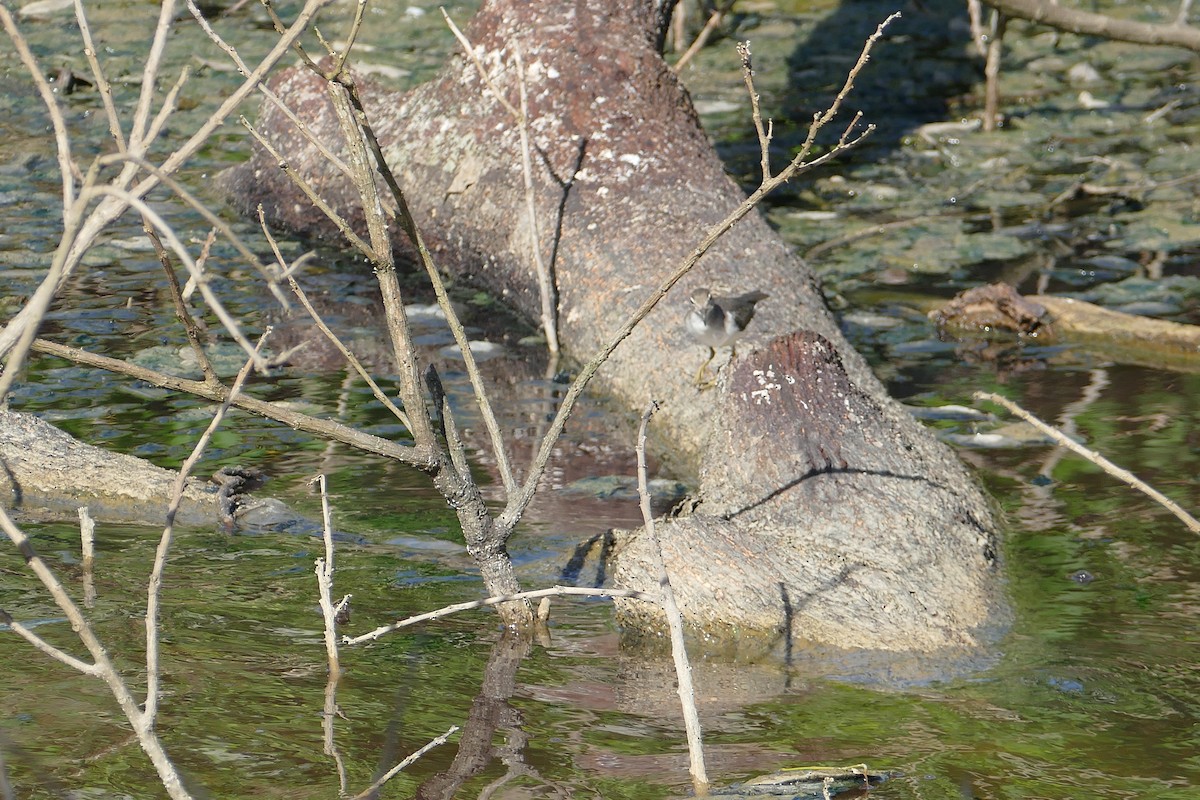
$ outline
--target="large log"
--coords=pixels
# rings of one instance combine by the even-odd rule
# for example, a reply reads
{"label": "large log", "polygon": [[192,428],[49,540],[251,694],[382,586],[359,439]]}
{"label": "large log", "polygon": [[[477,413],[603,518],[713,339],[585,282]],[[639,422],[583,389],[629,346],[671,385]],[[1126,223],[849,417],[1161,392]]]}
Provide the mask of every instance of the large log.
{"label": "large log", "polygon": [[[996,522],[979,487],[961,463],[889,398],[862,358],[844,341],[810,270],[757,213],[749,215],[716,246],[616,352],[600,374],[603,390],[634,412],[654,398],[667,401],[652,425],[659,447],[673,471],[702,475],[702,502],[696,513],[662,527],[667,566],[683,587],[683,612],[696,624],[773,631],[850,647],[927,650],[973,644],[1006,615],[996,554]],[[559,294],[560,338],[567,352],[583,360],[595,352],[712,226],[743,201],[743,193],[726,174],[684,90],[658,53],[664,13],[652,0],[491,0],[477,14],[467,33],[500,91],[518,101],[514,48],[519,42],[525,66],[535,153],[536,207]],[[368,110],[440,268],[486,286],[534,320],[540,311],[522,182],[518,131],[465,58],[455,55],[438,78],[406,95],[366,89]],[[700,391],[692,378],[708,351],[686,338],[682,323],[687,297],[701,286],[725,295],[759,289],[768,293],[717,390]],[[270,218],[305,234],[334,234],[265,153],[259,153],[224,177],[231,199],[248,212],[261,202]],[[355,218],[352,188],[307,146],[283,115],[266,105],[257,124],[343,213]],[[337,128],[319,82],[301,70],[276,79],[273,86],[329,142]],[[621,582],[644,589],[657,583],[636,540],[617,559]],[[640,611],[622,606],[624,617],[641,625]]]}
{"label": "large log", "polygon": [[[160,527],[165,524],[174,495],[178,473],[157,466],[145,460],[87,444],[33,415],[0,408],[0,506],[15,513],[22,521],[41,522],[78,519],[78,509],[85,506],[95,522]],[[274,498],[253,498],[247,493],[262,485],[239,467],[220,470],[211,481],[193,477],[186,480],[174,520],[176,525],[259,531],[266,530],[319,533],[320,528]]]}
{"label": "large log", "polygon": [[[163,526],[177,474],[135,457],[87,445],[33,415],[0,409],[0,504],[31,520],[72,519],[80,506],[86,506],[96,521],[156,526]],[[216,526],[221,519],[216,486],[194,479],[187,482],[176,519],[179,524]]]}

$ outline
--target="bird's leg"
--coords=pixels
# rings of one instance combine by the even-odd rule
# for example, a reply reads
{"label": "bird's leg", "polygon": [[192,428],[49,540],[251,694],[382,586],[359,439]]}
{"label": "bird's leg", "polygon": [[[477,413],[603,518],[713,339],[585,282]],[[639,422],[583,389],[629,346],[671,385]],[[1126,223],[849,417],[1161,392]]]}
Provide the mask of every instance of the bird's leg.
{"label": "bird's leg", "polygon": [[696,374],[694,381],[695,385],[703,389],[709,388],[716,382],[713,380],[705,380],[705,374],[709,365],[715,357],[715,349],[710,347],[708,357],[700,367]]}

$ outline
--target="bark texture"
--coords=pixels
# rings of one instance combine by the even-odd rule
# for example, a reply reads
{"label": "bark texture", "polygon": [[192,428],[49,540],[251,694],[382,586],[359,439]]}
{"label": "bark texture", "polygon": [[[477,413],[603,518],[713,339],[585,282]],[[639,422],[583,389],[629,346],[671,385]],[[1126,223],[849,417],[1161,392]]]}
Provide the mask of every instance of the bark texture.
{"label": "bark texture", "polygon": [[[888,398],[862,359],[845,343],[809,269],[756,213],[737,224],[620,347],[599,375],[604,391],[633,412],[655,397],[667,402],[651,427],[667,463],[677,472],[703,475],[700,512],[663,528],[666,563],[679,585],[691,586],[684,612],[696,623],[785,632],[844,646],[910,650],[962,645],[1006,615],[993,543],[996,524],[979,489],[961,463]],[[467,32],[497,86],[516,105],[519,93],[513,52],[519,45],[525,66],[543,255],[553,266],[559,297],[560,339],[568,353],[586,360],[715,224],[743,200],[701,128],[688,96],[656,51],[662,15],[652,0],[559,0],[543,3],[499,0],[486,2]],[[424,235],[442,270],[490,288],[533,320],[539,309],[515,123],[483,87],[473,64],[458,54],[434,81],[404,96],[364,89],[366,104]],[[682,323],[688,295],[701,286],[723,295],[758,290],[768,293],[717,390],[702,392],[691,381],[708,350],[687,339]],[[261,152],[225,177],[230,196],[248,212],[261,201],[270,217],[308,234],[331,232],[265,153]],[[265,107],[258,124],[346,215],[354,215],[349,184],[322,164],[277,111]],[[288,72],[273,87],[319,130],[334,130],[322,88],[304,72]],[[643,587],[649,579],[636,541],[618,559],[618,576],[626,584]],[[780,385],[764,405],[759,380]]]}
{"label": "bark texture", "polygon": [[[672,584],[687,619],[702,627],[737,634],[756,631],[856,648],[931,650],[974,647],[981,619],[980,593],[954,597],[955,587],[985,586],[996,556],[992,517],[972,488],[945,480],[959,465],[941,448],[920,445],[925,430],[893,402],[879,402],[851,382],[831,341],[809,330],[783,336],[732,367],[712,428],[701,478],[701,503],[692,514],[660,523],[657,529],[667,563],[674,566]],[[636,539],[620,553],[616,582],[651,592],[654,588],[652,560],[644,539]],[[645,604],[618,602],[625,620],[640,627],[653,619]]]}

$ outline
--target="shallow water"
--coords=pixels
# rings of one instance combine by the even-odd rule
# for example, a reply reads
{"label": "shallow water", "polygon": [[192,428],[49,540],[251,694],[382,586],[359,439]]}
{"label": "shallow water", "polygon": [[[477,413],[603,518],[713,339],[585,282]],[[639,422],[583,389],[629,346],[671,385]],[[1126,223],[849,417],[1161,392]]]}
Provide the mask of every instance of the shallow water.
{"label": "shallow water", "polygon": [[[987,666],[937,684],[881,686],[878,679],[799,651],[791,665],[710,655],[695,666],[711,774],[724,783],[789,765],[866,763],[895,775],[871,795],[885,798],[1182,797],[1200,780],[1199,557],[1196,538],[1165,511],[1077,458],[1034,446],[965,451],[1010,521],[1005,553],[1017,623]],[[900,235],[860,239],[815,260],[853,341],[905,403],[970,405],[973,390],[1001,391],[1048,420],[1073,424],[1086,442],[1194,511],[1200,504],[1199,376],[1116,364],[1083,349],[941,341],[915,302],[1002,274],[1098,294],[1107,286],[1078,263],[1102,250],[1136,261],[1161,250],[1167,277],[1189,278],[1196,244],[1187,196],[1153,196],[1142,208],[1045,208],[1082,167],[1062,151],[1134,158],[1161,179],[1188,170],[1192,124],[1182,116],[1144,141],[1109,130],[1122,116],[1083,114],[1059,101],[1078,94],[1044,61],[1041,72],[1014,71],[1009,112],[1026,126],[934,145],[904,131],[931,120],[926,106],[907,123],[885,104],[891,134],[855,157],[843,175],[802,179],[770,212],[801,250],[878,223],[919,215],[931,218]],[[384,797],[434,796],[434,780],[453,780],[458,796],[654,798],[690,791],[672,678],[663,659],[622,647],[604,602],[555,602],[551,640],[533,647],[512,676],[490,612],[462,614],[344,651],[336,740],[351,792],[451,725],[491,713],[498,727],[480,767],[454,762],[460,739],[436,749],[388,786]],[[195,529],[178,534],[165,585],[163,738],[201,797],[330,797],[340,789],[335,760],[323,752],[321,722],[326,673],[312,569],[320,543],[292,535],[233,536]],[[481,594],[480,585],[458,541],[454,515],[415,473],[235,412],[198,471],[251,463],[273,475],[268,490],[316,518],[320,507],[305,482],[318,471],[329,476],[337,528],[361,538],[339,545],[335,593],[354,593],[350,633]],[[102,686],[34,653],[14,636],[0,636],[0,754],[19,797],[136,797],[158,795],[154,776]],[[41,413],[82,439],[177,467],[207,422],[206,405],[43,357],[32,362],[12,407]],[[571,427],[542,495],[512,544],[522,580],[529,587],[554,582],[578,540],[638,518],[633,500],[567,492],[578,477],[632,474],[631,429],[592,403]],[[165,304],[156,265],[130,221],[97,250],[42,332],[48,338],[129,358],[184,342]],[[6,199],[0,242],[0,297],[31,292],[54,245],[55,182],[43,118],[15,62],[8,59],[0,129],[0,195]],[[862,39],[878,3],[853,4],[861,19],[838,22],[831,3],[756,3],[736,35],[754,40],[764,101],[804,110],[805,88],[827,93],[836,53]],[[144,584],[158,532],[102,525],[93,621],[118,662],[137,683]],[[1052,57],[1096,62],[1107,80],[1090,91],[1134,101],[1195,73],[1192,57],[1139,50],[1138,68],[1115,69],[1114,46],[1072,40],[1040,41],[1036,33],[1014,44],[1020,64]],[[736,64],[726,40],[703,54],[686,78],[716,140],[739,175],[756,165]],[[303,403],[384,436],[399,430],[342,368],[315,367],[252,384],[255,394]],[[341,331],[382,371],[370,275],[326,251],[304,279]],[[364,58],[408,70],[390,80],[408,86],[430,76],[452,43],[431,7],[426,15],[373,15]],[[69,628],[12,551],[0,555],[0,606],[75,653]],[[962,85],[947,104],[969,112],[980,91],[951,27],[925,25],[926,59],[897,55],[898,64],[933,65],[941,86]],[[538,359],[521,332],[507,339],[511,358],[493,369],[514,387],[510,398],[552,397],[558,388],[537,366],[518,373],[514,364]],[[76,593],[80,585],[77,534],[71,525],[31,526],[39,550]],[[279,319],[249,276],[230,271],[214,287],[250,325]],[[120,7],[104,7],[103,46],[117,68],[136,75],[132,49],[144,36]],[[550,400],[508,400],[501,411],[518,450],[537,440]],[[231,77],[201,64],[172,137],[183,134]],[[67,25],[24,23],[44,63],[78,65]],[[203,193],[214,170],[236,159],[242,136],[231,127],[185,175]],[[84,153],[104,134],[93,92],[66,101]],[[1034,149],[1053,156],[1007,170],[980,201],[978,164]],[[185,26],[171,44],[169,63],[222,58]],[[1194,316],[1195,303],[1182,281],[1157,295],[1177,304],[1176,320]],[[1032,221],[1066,233],[1019,239],[996,230]],[[910,83],[896,66],[869,98],[895,98]],[[243,19],[226,24],[249,55],[264,46]],[[993,423],[930,422],[950,435],[992,430]],[[445,344],[445,334],[432,322],[421,333],[432,353]],[[184,227],[196,220],[162,198],[161,207]],[[463,379],[445,359],[447,384],[460,393]],[[977,198],[969,214],[946,198]],[[487,481],[488,456],[478,452],[476,470]]]}

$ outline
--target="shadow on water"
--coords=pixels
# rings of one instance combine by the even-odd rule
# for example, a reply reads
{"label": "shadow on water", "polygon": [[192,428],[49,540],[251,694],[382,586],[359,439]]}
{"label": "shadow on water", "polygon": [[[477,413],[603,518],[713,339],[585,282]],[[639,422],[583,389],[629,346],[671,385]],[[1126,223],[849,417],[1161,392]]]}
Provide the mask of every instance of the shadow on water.
{"label": "shadow on water", "polygon": [[[786,127],[786,135],[797,140],[781,144],[799,144],[807,132],[807,122],[829,105],[840,90],[865,41],[890,14],[900,11],[901,16],[892,22],[866,68],[860,73],[841,119],[848,119],[855,109],[863,111],[863,120],[877,127],[865,146],[850,154],[849,160],[877,160],[899,147],[904,136],[922,124],[947,119],[951,98],[969,91],[982,75],[982,62],[969,56],[970,36],[965,4],[956,0],[912,0],[904,4],[893,0],[848,0],[818,22],[809,35],[797,43],[790,56],[788,88],[782,103],[783,115],[797,124]],[[834,124],[825,131],[820,141],[831,145],[845,126]]]}

